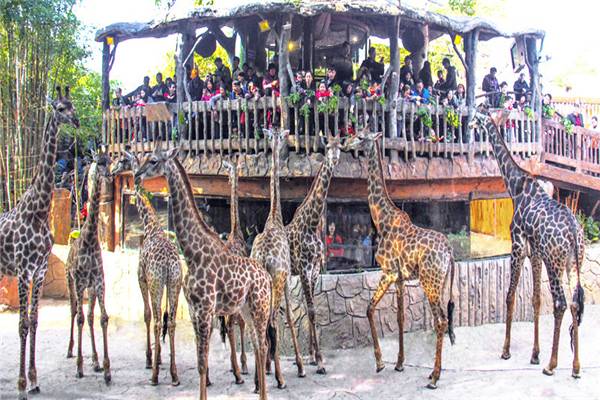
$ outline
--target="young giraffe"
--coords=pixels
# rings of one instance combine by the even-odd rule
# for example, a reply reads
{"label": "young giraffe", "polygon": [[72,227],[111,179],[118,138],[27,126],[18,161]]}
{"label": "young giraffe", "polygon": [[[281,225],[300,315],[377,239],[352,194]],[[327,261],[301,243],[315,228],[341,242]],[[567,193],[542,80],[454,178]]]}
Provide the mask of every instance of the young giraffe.
{"label": "young giraffe", "polygon": [[[366,130],[348,139],[346,150],[355,150],[362,147],[368,156],[368,199],[370,212],[379,236],[379,242],[375,257],[382,270],[382,277],[367,309],[367,315],[370,325],[376,361],[376,371],[380,372],[384,367],[374,317],[377,305],[391,284],[395,283],[397,287],[396,295],[397,301],[397,320],[399,328],[399,350],[395,370],[403,371],[404,354],[403,335],[404,312],[403,301],[404,281],[418,278],[430,305],[437,337],[434,368],[429,378],[428,388],[435,389],[441,372],[441,359],[444,333],[448,330],[451,343],[455,343],[452,320],[454,305],[452,298],[452,288],[455,268],[452,249],[446,237],[439,232],[418,227],[412,224],[408,215],[394,204],[387,191],[382,166],[382,157],[378,139],[382,134],[367,133]],[[449,301],[447,306],[448,318],[444,313],[442,306],[442,298],[447,288],[449,295]]]}
{"label": "young giraffe", "polygon": [[[283,295],[289,297],[287,293],[289,289],[287,284],[291,266],[290,255],[290,250],[281,212],[279,181],[279,157],[281,149],[286,145],[289,131],[270,130],[265,132],[272,140],[272,159],[270,189],[270,211],[262,233],[258,234],[254,241],[250,256],[264,266],[271,276],[273,284],[272,305],[274,328],[278,330],[278,314]],[[296,359],[299,377],[304,377],[305,373],[288,302],[286,300],[286,317],[291,333]],[[278,388],[282,389],[286,387],[285,381],[281,372],[279,350],[277,347],[274,355],[275,371],[275,376],[278,384]],[[267,360],[267,370],[270,370],[270,360]]]}
{"label": "young giraffe", "polygon": [[319,227],[324,213],[329,186],[335,167],[339,161],[341,144],[338,138],[334,138],[326,145],[326,156],[303,203],[298,207],[291,222],[285,227],[289,242],[291,258],[291,272],[295,275],[299,275],[306,303],[309,320],[309,351],[313,360],[318,367],[316,372],[321,375],[326,373],[317,338],[314,303],[314,291],[317,280],[324,264],[324,245]]}
{"label": "young giraffe", "polygon": [[[241,374],[248,374],[246,353],[245,352],[245,323],[241,314],[238,314],[230,317],[221,317],[221,333],[224,343],[226,334],[230,345],[230,360],[236,384],[243,384],[244,380],[241,378]],[[231,162],[226,161],[222,162],[228,171],[229,181],[231,188],[231,197],[230,214],[231,228],[225,246],[232,253],[242,257],[249,257],[248,250],[243,235],[240,222],[239,215],[238,182],[238,161],[237,157],[233,157]],[[241,369],[237,362],[235,337],[233,329],[234,322],[239,326],[240,334],[241,353],[240,357]]]}
{"label": "young giraffe", "polygon": [[58,130],[61,124],[68,124],[78,128],[79,122],[75,114],[75,109],[70,99],[68,86],[63,97],[60,87],[57,87],[58,98],[51,103],[53,111],[45,128],[43,142],[34,180],[13,209],[0,215],[0,277],[5,276],[16,277],[18,281],[19,310],[20,362],[18,385],[18,398],[22,400],[27,398],[27,379],[25,375],[27,337],[29,333],[29,379],[31,386],[30,393],[39,393],[40,389],[37,381],[36,358],[36,333],[38,322],[38,308],[40,292],[48,267],[48,259],[52,246],[52,241],[48,218],[54,185]]}
{"label": "young giraffe", "polygon": [[166,152],[161,151],[160,145],[148,156],[135,175],[136,183],[142,179],[158,176],[166,176],[170,192],[174,223],[178,241],[183,251],[188,267],[188,272],[184,278],[183,285],[196,338],[198,372],[200,376],[200,399],[205,400],[207,396],[208,352],[213,317],[234,315],[242,311],[247,323],[251,321],[254,328],[252,339],[255,350],[255,381],[261,400],[266,400],[265,364],[267,349],[267,331],[270,333],[272,346],[276,346],[276,337],[271,326],[271,278],[259,263],[251,259],[237,256],[229,252],[219,237],[206,223],[195,205],[192,188],[183,166],[176,157],[178,149],[172,149]]}
{"label": "young giraffe", "polygon": [[573,301],[570,306],[573,322],[571,326],[571,342],[574,354],[572,369],[572,376],[576,378],[580,377],[580,366],[578,352],[578,327],[581,323],[584,307],[584,291],[580,283],[580,268],[585,253],[583,230],[570,209],[549,196],[533,176],[519,167],[512,157],[497,127],[505,123],[508,116],[507,112],[499,112],[491,116],[480,109],[470,127],[481,127],[489,137],[509,194],[513,200],[514,213],[511,225],[511,278],[506,300],[507,310],[506,330],[502,358],[510,359],[511,324],[514,310],[516,289],[525,257],[530,256],[533,279],[534,341],[530,364],[539,364],[539,323],[542,262],[546,267],[554,309],[554,332],[551,356],[548,366],[542,370],[545,375],[553,375],[556,367],[561,323],[567,304],[561,281],[565,270],[569,278],[573,262],[576,268],[576,281],[573,288]]}
{"label": "young giraffe", "polygon": [[[89,200],[88,215],[79,236],[71,245],[65,269],[70,298],[71,312],[71,324],[70,339],[68,345],[67,358],[71,358],[74,344],[74,322],[77,315],[78,334],[77,363],[77,378],[83,377],[82,339],[84,319],[83,307],[84,297],[84,292],[87,288],[88,298],[88,323],[90,331],[93,367],[95,372],[104,371],[104,379],[107,385],[111,380],[111,376],[107,337],[108,316],[105,307],[105,288],[103,264],[98,232],[100,193],[101,183],[110,179],[110,158],[106,153],[102,153],[96,156],[88,171],[88,196]],[[100,368],[95,344],[94,327],[94,310],[97,298],[101,313],[101,324],[103,336],[103,368]]]}
{"label": "young giraffe", "polygon": [[[136,207],[143,222],[144,232],[140,253],[138,272],[138,280],[144,304],[144,317],[147,335],[146,358],[146,368],[152,368],[151,384],[157,386],[161,351],[160,339],[161,325],[161,306],[163,293],[166,287],[168,311],[164,312],[163,341],[168,329],[170,344],[170,370],[173,386],[178,386],[179,382],[175,358],[175,334],[177,305],[182,282],[182,271],[177,248],[166,236],[154,209],[140,186],[136,186]],[[139,168],[137,158],[129,152],[124,152],[123,156],[117,163],[112,171],[113,175],[129,171],[136,172]],[[150,326],[151,315],[154,319],[154,359],[152,358]]]}

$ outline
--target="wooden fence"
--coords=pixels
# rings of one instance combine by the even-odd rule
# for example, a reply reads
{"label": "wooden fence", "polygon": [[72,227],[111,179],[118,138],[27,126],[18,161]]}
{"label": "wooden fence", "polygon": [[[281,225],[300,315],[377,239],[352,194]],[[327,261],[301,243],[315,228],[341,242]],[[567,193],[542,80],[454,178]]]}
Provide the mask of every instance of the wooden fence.
{"label": "wooden fence", "polygon": [[600,99],[596,98],[555,97],[553,100],[554,107],[561,115],[566,116],[572,112],[576,103],[580,104],[580,110],[584,117],[584,121],[588,127],[592,116],[596,116],[600,117]]}
{"label": "wooden fence", "polygon": [[567,132],[565,128],[562,124],[555,121],[544,121],[543,148],[543,161],[551,163],[581,173],[596,176],[600,176],[600,133],[587,129],[579,127],[574,127],[572,132]]}
{"label": "wooden fence", "polygon": [[[227,154],[235,152],[255,154],[268,149],[269,145],[262,132],[262,128],[281,125],[282,107],[290,111],[285,128],[290,129],[289,144],[290,150],[303,153],[324,152],[319,133],[326,135],[343,135],[366,126],[372,131],[383,131],[383,147],[392,160],[420,157],[452,157],[458,154],[491,154],[488,136],[476,131],[470,133],[466,126],[467,112],[465,107],[457,110],[439,105],[419,106],[412,102],[400,100],[396,108],[396,129],[392,132],[390,105],[379,101],[356,100],[340,97],[337,106],[332,109],[316,102],[308,105],[291,103],[285,98],[264,97],[256,100],[245,99],[184,103],[183,113],[177,114],[174,104],[158,103],[140,107],[113,108],[105,111],[103,121],[103,138],[113,153],[120,153],[128,144],[136,152],[149,152],[156,141],[161,140],[167,147],[180,146],[184,152],[196,155],[203,153],[214,153]],[[502,131],[512,152],[526,157],[539,152],[541,136],[536,130],[535,121],[527,117],[524,112],[513,111]],[[177,126],[183,122],[184,132],[177,132]]]}

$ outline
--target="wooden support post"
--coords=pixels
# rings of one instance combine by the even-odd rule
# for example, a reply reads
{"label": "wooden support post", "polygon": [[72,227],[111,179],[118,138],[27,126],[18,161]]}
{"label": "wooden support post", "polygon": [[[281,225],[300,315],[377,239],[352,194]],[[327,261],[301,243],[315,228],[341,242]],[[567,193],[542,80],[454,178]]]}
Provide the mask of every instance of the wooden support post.
{"label": "wooden support post", "polygon": [[[392,75],[388,101],[390,113],[388,130],[390,138],[396,138],[398,133],[397,128],[397,105],[399,85],[400,65],[398,42],[400,22],[400,16],[393,17],[393,23],[390,24],[389,37],[390,54]],[[398,163],[399,159],[397,150],[391,150],[390,155],[392,162]],[[385,113],[385,109],[381,112]]]}
{"label": "wooden support post", "polygon": [[[475,114],[475,98],[476,76],[476,68],[477,50],[479,38],[479,30],[475,29],[465,35],[464,41],[465,51],[466,79],[467,86],[466,103],[468,109],[467,126]],[[468,130],[467,140],[470,148],[469,155],[470,159],[472,159],[474,151],[473,142],[474,142],[473,133],[469,127]]]}
{"label": "wooden support post", "polygon": [[410,54],[412,61],[414,76],[415,81],[419,72],[423,67],[424,62],[428,59],[429,32],[429,28],[428,24],[423,24],[419,26],[419,27],[424,39],[423,46],[416,51]]}
{"label": "wooden support post", "polygon": [[102,107],[104,111],[110,107],[110,83],[109,79],[110,51],[110,46],[105,39],[103,43],[102,60]]}
{"label": "wooden support post", "polygon": [[542,96],[540,83],[539,64],[537,49],[537,40],[534,38],[524,38],[527,52],[526,60],[530,76],[530,86],[532,90],[532,104],[535,115],[535,127],[532,139],[536,141],[536,151],[539,157],[543,150],[542,143]]}
{"label": "wooden support post", "polygon": [[289,94],[289,80],[287,68],[289,61],[289,54],[288,45],[291,35],[291,24],[289,20],[283,25],[279,42],[279,70],[278,75],[280,87],[281,105],[281,127],[289,127],[289,110],[284,100]]}
{"label": "wooden support post", "polygon": [[311,17],[305,17],[303,21],[303,52],[302,63],[304,71],[313,71],[313,43],[314,39],[313,32],[313,22]]}

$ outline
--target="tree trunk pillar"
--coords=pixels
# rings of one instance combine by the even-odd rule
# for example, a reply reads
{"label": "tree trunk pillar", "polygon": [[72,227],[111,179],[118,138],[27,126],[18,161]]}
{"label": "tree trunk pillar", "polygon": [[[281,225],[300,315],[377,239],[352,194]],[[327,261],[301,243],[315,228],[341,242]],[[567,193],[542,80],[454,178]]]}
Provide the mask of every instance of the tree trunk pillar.
{"label": "tree trunk pillar", "polygon": [[[400,16],[393,17],[393,23],[390,25],[389,36],[390,56],[392,72],[391,79],[391,84],[389,92],[389,97],[387,102],[389,105],[389,128],[388,130],[390,138],[396,138],[398,133],[397,128],[397,108],[399,84],[400,64],[398,43],[400,22]],[[391,150],[390,153],[391,162],[399,163],[398,150]],[[385,144],[385,138],[383,140]]]}
{"label": "tree trunk pillar", "polygon": [[476,70],[477,50],[479,38],[479,31],[476,29],[465,35],[464,41],[465,53],[465,62],[467,66],[466,75],[466,104],[468,111],[466,126],[468,131],[467,138],[469,145],[469,156],[473,158],[473,132],[468,126],[469,123],[474,116],[475,112],[475,98],[476,76]]}
{"label": "tree trunk pillar", "polygon": [[534,38],[525,38],[527,64],[530,76],[530,85],[532,92],[532,101],[531,105],[535,116],[535,131],[534,138],[537,142],[536,150],[537,149],[538,156],[540,156],[543,148],[542,143],[542,96],[540,83],[539,64],[537,49],[537,40]]}
{"label": "tree trunk pillar", "polygon": [[306,71],[313,71],[313,56],[314,58],[313,49],[313,43],[314,39],[313,30],[313,22],[311,17],[305,17],[303,27],[303,58],[302,56],[303,64],[303,69]]}
{"label": "tree trunk pillar", "polygon": [[103,42],[102,59],[102,107],[103,111],[110,108],[110,82],[109,78],[110,68],[110,46],[107,42],[106,37]]}
{"label": "tree trunk pillar", "polygon": [[279,44],[279,67],[278,76],[280,88],[281,112],[281,127],[285,129],[285,128],[289,127],[289,111],[286,102],[286,98],[289,94],[289,81],[287,69],[289,62],[289,52],[288,45],[291,35],[291,22],[287,21],[283,26],[281,32]]}

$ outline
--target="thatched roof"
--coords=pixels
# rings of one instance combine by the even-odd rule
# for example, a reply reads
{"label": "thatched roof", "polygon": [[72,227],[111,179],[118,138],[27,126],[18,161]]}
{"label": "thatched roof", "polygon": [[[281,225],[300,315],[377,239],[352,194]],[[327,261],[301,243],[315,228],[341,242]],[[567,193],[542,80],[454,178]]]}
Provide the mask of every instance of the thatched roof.
{"label": "thatched roof", "polygon": [[480,40],[486,40],[496,37],[515,37],[523,35],[530,35],[540,38],[544,36],[544,31],[537,29],[524,29],[510,30],[502,28],[490,21],[480,18],[441,15],[404,2],[400,8],[396,1],[388,0],[304,0],[296,2],[292,0],[274,0],[260,1],[254,0],[229,8],[211,8],[203,7],[195,9],[185,15],[172,15],[165,19],[142,23],[115,23],[96,31],[96,41],[102,41],[106,36],[111,36],[120,41],[136,38],[153,37],[164,37],[181,31],[185,26],[196,29],[215,23],[221,26],[233,26],[241,20],[250,18],[259,19],[272,17],[276,15],[292,15],[296,18],[300,17],[313,17],[328,13],[337,16],[348,16],[363,24],[369,35],[388,38],[386,18],[401,15],[403,27],[429,23],[430,40],[449,32],[463,34],[476,29],[480,29]]}

